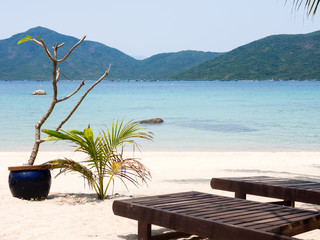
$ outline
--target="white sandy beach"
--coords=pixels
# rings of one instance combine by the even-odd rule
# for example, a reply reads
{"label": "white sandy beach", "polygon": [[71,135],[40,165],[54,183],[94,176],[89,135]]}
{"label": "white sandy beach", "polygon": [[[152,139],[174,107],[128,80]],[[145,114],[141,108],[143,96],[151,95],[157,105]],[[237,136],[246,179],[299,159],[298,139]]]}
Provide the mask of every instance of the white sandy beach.
{"label": "white sandy beach", "polygon": [[[58,171],[52,171],[52,186],[47,200],[34,202],[17,199],[12,197],[8,186],[8,166],[23,165],[29,156],[29,152],[0,152],[0,239],[6,240],[21,239],[93,239],[124,240],[137,239],[137,222],[114,215],[112,211],[112,199],[101,201],[97,199],[95,193],[86,186],[83,179],[76,174],[62,175],[57,178],[53,178]],[[242,176],[256,176],[260,175],[320,180],[320,152],[144,152],[136,155],[141,157],[144,164],[151,170],[152,180],[147,186],[144,185],[138,189],[128,183],[129,192],[120,181],[115,182],[114,193],[119,193],[120,198],[133,196],[135,197],[193,190],[230,196],[234,196],[230,193],[210,189],[210,178],[215,177]],[[82,156],[74,153],[40,152],[36,164],[59,157],[70,157],[81,160]],[[296,236],[301,239],[320,240],[320,229]],[[298,203],[298,207],[317,209],[317,207]],[[249,199],[262,201],[266,199],[249,196]]]}

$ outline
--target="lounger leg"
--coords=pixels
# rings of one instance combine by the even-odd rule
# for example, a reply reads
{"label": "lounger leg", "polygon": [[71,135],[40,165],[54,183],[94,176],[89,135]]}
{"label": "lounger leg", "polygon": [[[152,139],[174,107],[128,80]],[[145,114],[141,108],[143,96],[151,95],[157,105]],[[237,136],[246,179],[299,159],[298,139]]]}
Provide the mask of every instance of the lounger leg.
{"label": "lounger leg", "polygon": [[235,192],[235,198],[247,199],[246,198],[246,193],[242,192]]}
{"label": "lounger leg", "polygon": [[286,203],[284,205],[286,206],[295,207],[295,201],[287,200],[283,201]]}
{"label": "lounger leg", "polygon": [[151,224],[145,223],[147,222],[138,221],[138,240],[151,240]]}

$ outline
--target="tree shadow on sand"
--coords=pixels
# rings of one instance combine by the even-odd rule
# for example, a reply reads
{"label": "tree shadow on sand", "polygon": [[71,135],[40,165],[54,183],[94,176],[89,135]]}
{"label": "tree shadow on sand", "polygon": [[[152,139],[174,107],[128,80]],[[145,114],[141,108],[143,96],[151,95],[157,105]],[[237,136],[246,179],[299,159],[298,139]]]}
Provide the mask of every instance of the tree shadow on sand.
{"label": "tree shadow on sand", "polygon": [[192,178],[188,179],[167,179],[163,181],[166,182],[170,182],[183,184],[187,184],[202,183],[210,183],[210,180],[212,179],[202,178]]}
{"label": "tree shadow on sand", "polygon": [[[110,200],[128,198],[132,198],[133,196],[132,195],[123,195],[116,193],[107,196],[105,200],[98,199],[97,194],[95,193],[61,193],[53,192],[48,195],[47,200],[53,200],[59,204],[64,205],[75,205],[91,203],[99,203]],[[134,197],[141,197],[139,196],[134,196]]]}
{"label": "tree shadow on sand", "polygon": [[48,197],[46,198],[49,200],[53,200],[59,203],[61,203],[61,205],[66,205],[64,204],[70,205],[74,205],[92,203],[96,202],[97,203],[103,201],[99,199],[98,199],[96,194],[92,193],[93,194],[81,193],[50,193]]}
{"label": "tree shadow on sand", "polygon": [[[188,236],[185,233],[186,236],[183,236],[183,232],[181,236],[180,236],[178,235],[181,234],[180,232],[176,237],[177,232],[174,231],[166,228],[160,228],[162,229],[152,230],[152,238],[153,240],[168,239],[190,240],[207,240],[207,238],[202,238],[194,235]],[[127,240],[136,240],[137,238],[137,234],[130,234],[128,235],[118,235],[118,237]],[[164,235],[166,235],[166,238],[163,238]]]}

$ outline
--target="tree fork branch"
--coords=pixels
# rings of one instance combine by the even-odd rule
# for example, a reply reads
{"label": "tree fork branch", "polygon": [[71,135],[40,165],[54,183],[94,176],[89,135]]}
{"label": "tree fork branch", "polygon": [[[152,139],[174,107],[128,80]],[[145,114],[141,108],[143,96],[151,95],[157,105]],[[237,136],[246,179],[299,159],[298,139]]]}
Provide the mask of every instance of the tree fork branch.
{"label": "tree fork branch", "polygon": [[44,48],[45,52],[51,61],[55,61],[50,52],[47,48],[46,45],[42,39],[40,39],[40,42],[34,39],[32,39],[32,41],[41,46]]}
{"label": "tree fork branch", "polygon": [[76,47],[79,45],[85,40],[86,36],[84,36],[81,40],[72,47],[64,58],[60,60],[56,60],[59,62],[62,62],[66,60]]}
{"label": "tree fork branch", "polygon": [[68,96],[64,98],[57,100],[57,103],[64,101],[68,99],[78,92],[81,88],[81,87],[85,85],[84,80],[83,80],[76,90],[71,94]]}
{"label": "tree fork branch", "polygon": [[100,77],[100,79],[95,82],[83,95],[79,101],[69,114],[59,125],[56,129],[57,132],[62,127],[64,123],[68,121],[73,114],[77,109],[88,93],[99,83],[107,76],[110,70],[111,66],[110,64],[109,67],[107,71]]}
{"label": "tree fork branch", "polygon": [[63,43],[57,46],[59,48],[63,46],[64,46],[65,43]]}
{"label": "tree fork branch", "polygon": [[43,47],[42,43],[38,41],[37,40],[32,38],[32,41],[37,44],[41,46],[42,47]]}

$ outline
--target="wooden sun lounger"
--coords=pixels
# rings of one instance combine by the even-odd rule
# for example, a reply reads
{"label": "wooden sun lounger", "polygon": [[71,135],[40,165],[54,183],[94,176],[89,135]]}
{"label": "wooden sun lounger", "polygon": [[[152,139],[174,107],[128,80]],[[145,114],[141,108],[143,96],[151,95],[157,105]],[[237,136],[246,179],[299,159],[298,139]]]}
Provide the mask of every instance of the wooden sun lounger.
{"label": "wooden sun lounger", "polygon": [[166,238],[151,237],[151,226],[152,224],[175,230],[180,232],[216,240],[289,240],[298,239],[291,236],[315,229],[320,228],[320,213],[311,211],[265,203],[250,201],[242,199],[226,197],[198,192],[185,192],[179,193],[114,201],[113,210],[116,215],[136,220],[138,221],[138,240],[162,239]]}
{"label": "wooden sun lounger", "polygon": [[308,181],[285,178],[278,178],[262,176],[257,177],[228,178],[212,178],[211,183],[211,188],[222,190],[235,192],[235,197],[245,199],[247,194],[275,198],[285,200],[278,203],[283,203],[283,205],[288,205],[294,207],[295,201],[306,203],[316,204],[320,204],[320,183]]}

